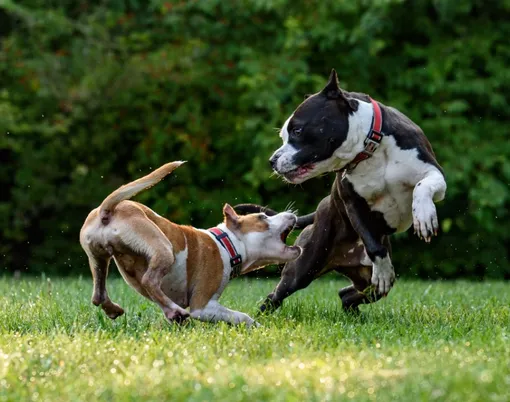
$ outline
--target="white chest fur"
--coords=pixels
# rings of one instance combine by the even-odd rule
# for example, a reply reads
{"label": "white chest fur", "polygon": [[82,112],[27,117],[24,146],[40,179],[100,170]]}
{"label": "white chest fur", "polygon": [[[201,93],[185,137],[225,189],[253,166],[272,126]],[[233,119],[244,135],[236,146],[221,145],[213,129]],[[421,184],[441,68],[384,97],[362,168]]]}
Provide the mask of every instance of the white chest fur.
{"label": "white chest fur", "polygon": [[403,150],[397,146],[394,138],[386,135],[380,147],[371,158],[360,163],[347,177],[353,185],[355,191],[366,200],[371,209],[382,213],[388,225],[400,232],[407,230],[413,222],[412,211],[412,202],[414,186],[432,170],[437,170],[436,167],[418,159],[418,153],[416,149]]}

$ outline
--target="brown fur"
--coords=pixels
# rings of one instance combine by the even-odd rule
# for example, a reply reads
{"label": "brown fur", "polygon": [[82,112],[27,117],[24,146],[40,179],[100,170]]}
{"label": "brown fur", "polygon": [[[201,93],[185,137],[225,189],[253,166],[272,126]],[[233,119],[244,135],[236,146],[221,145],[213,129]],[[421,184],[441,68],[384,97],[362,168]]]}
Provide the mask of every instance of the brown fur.
{"label": "brown fur", "polygon": [[158,215],[148,207],[140,203],[136,203],[144,212],[148,218],[158,226],[162,231],[165,236],[169,239],[173,246],[174,253],[178,253],[186,248],[186,239],[183,231],[178,228],[183,228],[182,226],[175,224],[171,222],[165,218]]}
{"label": "brown fur", "polygon": [[248,215],[250,216],[239,217],[239,222],[240,230],[243,234],[251,232],[262,232],[267,231],[269,227],[268,223],[264,220],[260,219],[258,215]]}
{"label": "brown fur", "polygon": [[267,222],[263,219],[261,214],[254,214],[243,216],[239,216],[232,207],[226,206],[224,209],[224,222],[229,229],[234,231],[237,230],[244,234],[252,232],[263,232],[268,230],[269,226]]}
{"label": "brown fur", "polygon": [[[223,275],[223,262],[217,245],[208,235],[189,226],[177,225],[158,215],[142,204],[128,200],[118,202],[108,224],[122,232],[130,232],[140,240],[151,245],[152,252],[144,252],[138,249],[120,236],[113,236],[106,247],[99,245],[89,246],[90,251],[99,259],[113,256],[121,274],[128,284],[145,297],[156,302],[163,310],[169,319],[168,315],[173,316],[173,303],[161,289],[161,282],[164,276],[169,273],[175,260],[175,255],[187,248],[188,256],[186,263],[187,291],[187,299],[178,307],[185,308],[189,306],[192,310],[203,308],[219,289]],[[101,304],[106,311],[111,302],[107,297],[105,282],[106,273],[101,273],[99,282],[95,288],[94,295],[95,304]],[[87,218],[84,228],[105,223],[100,219],[97,208]],[[93,276],[97,277],[97,270],[91,265]],[[160,241],[163,237],[168,241]]]}
{"label": "brown fur", "polygon": [[187,265],[195,267],[193,270],[188,270],[188,288],[194,290],[190,298],[190,310],[200,309],[204,307],[218,290],[220,286],[222,279],[224,267],[218,247],[212,238],[203,232],[199,232],[189,227],[180,228],[186,233],[186,237],[188,241],[188,252]]}

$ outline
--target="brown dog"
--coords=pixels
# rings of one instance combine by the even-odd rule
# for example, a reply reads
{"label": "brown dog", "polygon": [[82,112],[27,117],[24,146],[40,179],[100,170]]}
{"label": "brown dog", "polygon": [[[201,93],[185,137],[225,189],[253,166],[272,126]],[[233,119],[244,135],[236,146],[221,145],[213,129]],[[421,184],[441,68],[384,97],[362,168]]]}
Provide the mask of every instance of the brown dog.
{"label": "brown dog", "polygon": [[225,221],[213,229],[203,230],[175,224],[160,216],[144,205],[127,200],[141,191],[154,185],[184,162],[172,162],[165,165],[146,176],[121,187],[108,196],[101,205],[89,214],[80,232],[80,242],[88,257],[94,280],[92,303],[101,307],[112,320],[123,314],[124,310],[109,298],[106,287],[109,262],[113,258],[125,281],[142,295],[156,303],[163,311],[168,321],[182,321],[189,316],[205,321],[224,321],[234,324],[253,324],[254,320],[244,313],[230,310],[219,304],[218,299],[231,277],[252,271],[270,263],[286,262],[297,258],[301,253],[299,246],[287,246],[284,241],[298,219],[294,214],[286,212],[269,217],[263,212],[239,217],[228,203],[223,208]]}

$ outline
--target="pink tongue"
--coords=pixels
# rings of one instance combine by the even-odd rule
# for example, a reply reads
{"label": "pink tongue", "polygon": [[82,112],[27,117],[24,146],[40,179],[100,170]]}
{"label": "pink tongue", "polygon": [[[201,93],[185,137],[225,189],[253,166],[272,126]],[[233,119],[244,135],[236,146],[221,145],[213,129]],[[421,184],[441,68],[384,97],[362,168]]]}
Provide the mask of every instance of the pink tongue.
{"label": "pink tongue", "polygon": [[299,167],[297,171],[298,174],[301,174],[307,172],[308,168],[306,167]]}

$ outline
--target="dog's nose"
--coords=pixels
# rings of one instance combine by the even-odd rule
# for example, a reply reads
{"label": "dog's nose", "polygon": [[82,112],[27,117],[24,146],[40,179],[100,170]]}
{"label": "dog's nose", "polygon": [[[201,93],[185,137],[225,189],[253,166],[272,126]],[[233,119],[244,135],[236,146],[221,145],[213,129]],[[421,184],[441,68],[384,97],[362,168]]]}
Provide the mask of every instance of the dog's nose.
{"label": "dog's nose", "polygon": [[274,154],[269,160],[270,165],[273,170],[275,170],[277,161],[278,159],[278,155]]}

